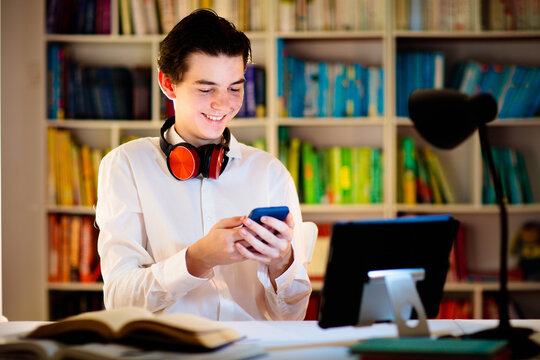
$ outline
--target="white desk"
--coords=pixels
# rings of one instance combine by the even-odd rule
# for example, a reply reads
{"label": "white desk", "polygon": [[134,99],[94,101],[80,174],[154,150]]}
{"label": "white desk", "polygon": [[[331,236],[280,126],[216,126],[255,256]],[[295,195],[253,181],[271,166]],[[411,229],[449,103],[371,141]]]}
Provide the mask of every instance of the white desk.
{"label": "white desk", "polygon": [[[248,321],[244,322],[224,322],[246,336],[245,342],[255,342],[261,345],[269,354],[261,359],[352,359],[357,358],[348,353],[347,346],[354,344],[357,340],[379,337],[393,337],[397,336],[396,326],[392,324],[377,324],[367,327],[346,327],[326,329],[320,329],[315,321],[281,321],[271,322]],[[498,322],[494,320],[428,320],[431,333],[436,336],[447,334],[456,336],[481,330],[496,326]],[[19,322],[15,321],[0,323],[0,336],[12,335],[31,330],[44,322]],[[511,320],[514,326],[531,328],[540,333],[540,320]]]}

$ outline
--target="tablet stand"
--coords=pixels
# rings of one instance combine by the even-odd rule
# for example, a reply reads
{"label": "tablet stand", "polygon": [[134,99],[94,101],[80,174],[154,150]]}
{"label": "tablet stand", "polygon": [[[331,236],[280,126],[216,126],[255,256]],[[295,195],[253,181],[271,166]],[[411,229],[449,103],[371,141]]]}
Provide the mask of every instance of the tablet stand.
{"label": "tablet stand", "polygon": [[[360,315],[358,325],[362,326],[366,325],[370,325],[376,321],[386,320],[396,322],[399,337],[409,337],[430,336],[426,313],[416,288],[415,282],[424,279],[424,269],[393,269],[391,270],[385,270],[369,271],[368,275],[370,279],[368,283],[364,284]],[[413,307],[418,316],[418,320],[414,326],[408,326],[407,321],[410,317]]]}

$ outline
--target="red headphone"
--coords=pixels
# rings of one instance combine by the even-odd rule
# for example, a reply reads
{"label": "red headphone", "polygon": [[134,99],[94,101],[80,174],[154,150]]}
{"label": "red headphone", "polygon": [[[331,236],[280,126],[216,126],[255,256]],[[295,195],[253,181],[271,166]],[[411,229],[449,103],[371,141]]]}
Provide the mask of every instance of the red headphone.
{"label": "red headphone", "polygon": [[226,154],[229,150],[230,136],[230,132],[228,128],[224,129],[222,143],[218,144],[210,144],[204,145],[198,148],[188,143],[184,142],[173,145],[168,143],[165,139],[164,135],[166,130],[174,125],[175,121],[175,117],[173,116],[166,120],[161,128],[160,147],[167,158],[167,164],[170,172],[177,180],[187,180],[195,177],[201,174],[205,178],[217,179],[226,167],[229,159]]}

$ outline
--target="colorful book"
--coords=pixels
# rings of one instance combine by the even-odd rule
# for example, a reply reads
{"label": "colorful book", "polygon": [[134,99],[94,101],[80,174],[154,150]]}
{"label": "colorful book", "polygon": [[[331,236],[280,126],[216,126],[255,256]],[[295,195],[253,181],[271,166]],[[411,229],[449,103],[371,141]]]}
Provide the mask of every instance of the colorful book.
{"label": "colorful book", "polygon": [[403,204],[416,204],[416,171],[415,148],[415,140],[411,137],[403,137],[401,141],[401,146],[403,153],[403,173],[401,174],[402,180],[402,184]]}
{"label": "colorful book", "polygon": [[481,358],[490,359],[510,359],[510,353],[507,340],[446,339],[435,339],[427,338],[374,338],[359,342],[350,348],[350,353],[362,355],[362,359],[368,360],[371,359],[397,359],[401,356],[406,358],[417,357],[425,357],[429,358],[448,357],[464,359],[477,359]]}

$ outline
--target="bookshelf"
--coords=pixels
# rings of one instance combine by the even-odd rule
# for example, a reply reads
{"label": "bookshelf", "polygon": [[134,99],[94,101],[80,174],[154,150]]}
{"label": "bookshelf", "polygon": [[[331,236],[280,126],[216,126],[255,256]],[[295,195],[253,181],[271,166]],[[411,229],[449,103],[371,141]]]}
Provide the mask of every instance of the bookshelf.
{"label": "bookshelf", "polygon": [[[484,0],[461,2],[467,9],[467,26],[461,30],[437,30],[432,23],[424,30],[406,30],[402,13],[405,1],[396,0],[357,2],[368,5],[372,19],[354,19],[359,25],[345,31],[334,23],[335,30],[321,30],[310,15],[313,10],[300,1],[297,8],[284,8],[288,2],[259,0],[253,10],[263,24],[255,30],[245,29],[252,42],[254,61],[266,69],[266,113],[264,117],[235,119],[230,127],[240,141],[251,143],[263,138],[269,152],[278,156],[280,145],[278,136],[280,127],[289,129],[289,137],[297,137],[318,147],[339,146],[343,147],[364,146],[380,148],[384,154],[381,201],[377,203],[357,204],[302,204],[303,219],[323,223],[349,219],[389,217],[405,214],[450,213],[467,226],[468,266],[473,271],[496,270],[498,262],[497,209],[494,205],[482,205],[482,162],[479,141],[474,136],[455,150],[443,152],[433,149],[447,170],[448,179],[455,193],[455,204],[404,204],[398,200],[398,137],[411,136],[419,146],[425,146],[406,116],[397,116],[396,58],[398,53],[407,51],[442,52],[445,56],[445,76],[450,77],[453,66],[459,62],[472,59],[485,62],[540,67],[540,25],[534,29],[514,30],[483,30]],[[61,43],[70,58],[79,63],[94,66],[119,66],[152,68],[151,74],[149,119],[140,120],[60,119],[47,118],[44,108],[44,134],[51,128],[70,130],[75,142],[102,149],[115,148],[127,136],[157,136],[163,119],[160,108],[161,97],[154,69],[162,34],[124,35],[117,11],[123,0],[111,0],[110,34],[88,35],[44,33],[44,48]],[[325,117],[298,117],[282,116],[281,101],[276,95],[280,89],[278,55],[280,41],[289,55],[315,62],[359,62],[366,66],[379,67],[384,71],[382,113],[369,116]],[[540,146],[536,140],[540,134],[540,117],[498,120],[488,127],[493,145],[517,148],[524,154],[531,180],[540,175]],[[508,206],[511,235],[525,222],[540,217],[540,183],[532,181],[535,203]],[[492,284],[474,283],[449,283],[445,290],[448,296],[464,293],[473,300],[475,317],[481,317],[483,296],[487,292],[495,290]],[[50,292],[100,292],[101,284],[59,283],[48,282],[44,301],[48,302]],[[44,214],[94,215],[93,207],[72,205],[58,205],[47,202]],[[510,291],[540,291],[538,284],[521,282],[510,285]],[[285,24],[283,19],[295,17],[295,11],[301,12],[308,21]],[[314,290],[321,289],[321,284],[314,281]],[[48,242],[46,232],[42,242]],[[315,30],[295,30],[301,28]]]}

